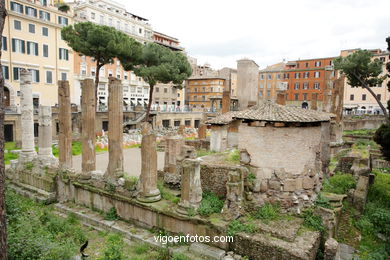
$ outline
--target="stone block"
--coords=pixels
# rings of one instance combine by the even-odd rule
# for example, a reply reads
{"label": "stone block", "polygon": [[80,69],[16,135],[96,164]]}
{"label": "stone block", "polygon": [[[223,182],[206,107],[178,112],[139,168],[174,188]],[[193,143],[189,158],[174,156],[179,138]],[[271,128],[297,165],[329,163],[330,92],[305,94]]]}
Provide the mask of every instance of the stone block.
{"label": "stone block", "polygon": [[297,190],[297,183],[296,179],[288,179],[284,180],[284,191],[289,191],[289,192]]}
{"label": "stone block", "polygon": [[192,243],[190,247],[189,246],[189,251],[199,256],[209,259],[222,259],[225,255],[225,251],[218,248],[212,247],[208,245],[200,243]]}
{"label": "stone block", "polygon": [[361,213],[363,212],[364,208],[367,198],[368,189],[369,185],[369,177],[365,176],[360,176],[357,184],[356,189],[353,195],[353,201],[354,205],[359,211]]}
{"label": "stone block", "polygon": [[260,192],[266,192],[268,189],[268,182],[265,180],[264,179],[261,183],[260,188]]}
{"label": "stone block", "polygon": [[273,180],[268,182],[269,186],[270,189],[280,191],[281,189],[281,183],[279,181]]}
{"label": "stone block", "polygon": [[307,176],[308,177],[304,177],[303,180],[303,188],[306,189],[313,189],[314,187],[314,180],[311,178]]}

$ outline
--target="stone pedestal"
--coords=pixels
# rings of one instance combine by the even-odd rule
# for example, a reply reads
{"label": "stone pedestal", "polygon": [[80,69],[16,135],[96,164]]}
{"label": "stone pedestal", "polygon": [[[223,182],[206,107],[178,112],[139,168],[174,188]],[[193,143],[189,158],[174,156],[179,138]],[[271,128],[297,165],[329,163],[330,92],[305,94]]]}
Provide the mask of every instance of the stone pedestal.
{"label": "stone pedestal", "polygon": [[207,126],[205,124],[201,123],[198,129],[198,139],[203,140],[205,140],[207,136]]}
{"label": "stone pedestal", "polygon": [[324,260],[336,260],[337,258],[339,248],[339,244],[338,243],[335,239],[331,238],[329,238],[325,243],[324,256]]}
{"label": "stone pedestal", "polygon": [[160,192],[157,186],[157,157],[156,136],[153,132],[150,124],[146,122],[141,124],[142,133],[141,154],[142,165],[141,169],[140,182],[140,192],[137,199],[142,202],[152,202],[159,201],[161,198]]}
{"label": "stone pedestal", "polygon": [[58,164],[58,160],[54,156],[52,152],[52,114],[50,106],[39,106],[39,130],[38,147],[39,145],[38,157],[42,164],[46,166],[54,166]]}
{"label": "stone pedestal", "polygon": [[177,212],[184,215],[188,215],[191,208],[195,213],[198,208],[201,202],[202,198],[202,191],[200,175],[200,165],[201,159],[185,159],[182,163],[181,186],[181,198],[177,208]]}
{"label": "stone pedestal", "polygon": [[22,147],[21,152],[19,158],[19,162],[23,164],[23,163],[31,161],[36,158],[37,154],[35,150],[34,137],[34,126],[33,107],[33,103],[32,88],[31,83],[32,73],[25,69],[20,69],[20,91],[21,95],[20,99],[21,111],[21,120],[22,142]]}
{"label": "stone pedestal", "polygon": [[123,87],[120,80],[114,78],[110,78],[109,81],[108,116],[109,122],[108,140],[109,144],[109,161],[107,171],[105,177],[116,179],[117,178],[122,177],[123,173]]}
{"label": "stone pedestal", "polygon": [[165,157],[164,172],[169,173],[176,173],[177,157],[181,154],[181,150],[182,148],[185,144],[183,137],[179,135],[174,135],[176,136],[170,136],[166,138]]}
{"label": "stone pedestal", "polygon": [[82,125],[82,172],[85,177],[89,176],[91,171],[96,170],[96,157],[95,146],[96,144],[95,129],[96,103],[94,83],[92,79],[86,79],[81,82],[82,93],[81,102],[81,107],[82,111],[81,115]]}
{"label": "stone pedestal", "polygon": [[61,168],[66,169],[72,169],[72,131],[71,108],[69,81],[58,81],[58,92],[59,112],[58,116],[59,126],[59,163]]}

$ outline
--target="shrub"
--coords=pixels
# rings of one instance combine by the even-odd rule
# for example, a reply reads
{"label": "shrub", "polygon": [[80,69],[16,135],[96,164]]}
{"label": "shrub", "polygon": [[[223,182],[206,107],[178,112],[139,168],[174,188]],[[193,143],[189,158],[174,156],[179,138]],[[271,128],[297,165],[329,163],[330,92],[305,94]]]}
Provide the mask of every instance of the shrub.
{"label": "shrub", "polygon": [[275,220],[279,218],[280,218],[280,205],[275,205],[268,203],[267,203],[260,207],[255,211],[254,216],[256,219],[269,220]]}
{"label": "shrub", "polygon": [[198,213],[203,216],[208,216],[214,213],[220,213],[224,205],[224,201],[219,198],[215,193],[207,191],[206,191],[204,192],[203,193],[203,197],[200,205],[198,209]]}
{"label": "shrub", "polygon": [[119,215],[118,217],[117,212],[115,207],[113,207],[105,214],[104,219],[107,220],[112,221],[117,220],[119,219]]}
{"label": "shrub", "polygon": [[324,182],[323,191],[328,192],[339,194],[345,194],[349,191],[348,190],[352,189],[356,187],[356,181],[352,175],[350,174],[337,173],[331,177]]}
{"label": "shrub", "polygon": [[319,207],[328,208],[330,209],[333,208],[330,203],[329,199],[325,197],[320,193],[317,198],[315,202],[315,205]]}
{"label": "shrub", "polygon": [[388,123],[386,124],[382,124],[375,133],[374,137],[374,141],[377,143],[381,146],[381,151],[386,159],[389,160],[390,160],[390,124]]}
{"label": "shrub", "polygon": [[234,163],[240,163],[240,151],[236,149],[234,150],[232,150],[228,155],[228,156],[227,160]]}
{"label": "shrub", "polygon": [[141,244],[137,245],[134,249],[134,252],[138,255],[144,254],[144,253],[148,252],[150,248],[149,245],[145,244]]}
{"label": "shrub", "polygon": [[110,234],[107,240],[107,242],[103,256],[98,260],[120,260],[124,259],[123,249],[124,247],[123,237],[119,234],[115,233],[116,234]]}

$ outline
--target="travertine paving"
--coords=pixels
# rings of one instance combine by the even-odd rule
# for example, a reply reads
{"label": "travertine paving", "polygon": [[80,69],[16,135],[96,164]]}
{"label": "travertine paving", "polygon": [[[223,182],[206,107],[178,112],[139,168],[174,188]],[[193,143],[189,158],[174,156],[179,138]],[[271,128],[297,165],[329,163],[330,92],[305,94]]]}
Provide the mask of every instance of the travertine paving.
{"label": "travertine paving", "polygon": [[[129,149],[124,149],[123,154],[124,152],[124,171],[128,173],[131,176],[139,176],[141,172],[141,148],[131,148]],[[106,171],[108,164],[108,152],[96,153],[96,170],[104,172]],[[157,170],[163,170],[164,166],[164,152],[157,152]],[[73,167],[77,172],[81,172],[81,155],[76,155],[78,156],[73,156]]]}

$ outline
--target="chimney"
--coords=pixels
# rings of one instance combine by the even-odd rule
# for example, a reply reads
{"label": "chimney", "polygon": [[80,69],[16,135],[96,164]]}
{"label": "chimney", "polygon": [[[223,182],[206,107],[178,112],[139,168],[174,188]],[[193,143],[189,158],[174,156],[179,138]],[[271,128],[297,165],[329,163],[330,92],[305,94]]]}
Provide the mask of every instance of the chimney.
{"label": "chimney", "polygon": [[231,100],[230,96],[231,92],[230,81],[230,73],[229,75],[226,79],[225,77],[224,86],[224,87],[222,99],[222,113],[225,113],[230,111],[230,106]]}
{"label": "chimney", "polygon": [[280,105],[286,105],[286,93],[285,91],[281,92],[279,91],[278,90],[277,95],[276,103]]}

